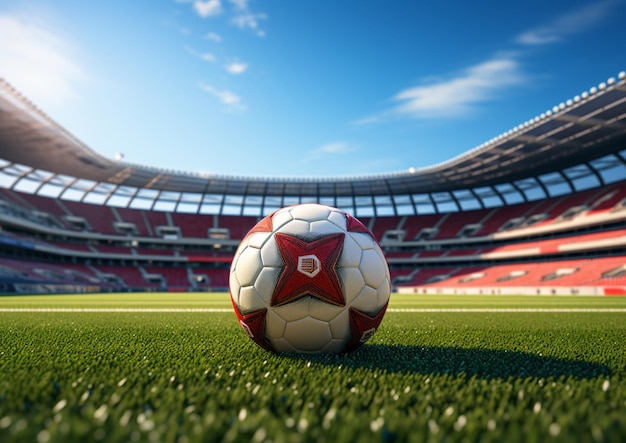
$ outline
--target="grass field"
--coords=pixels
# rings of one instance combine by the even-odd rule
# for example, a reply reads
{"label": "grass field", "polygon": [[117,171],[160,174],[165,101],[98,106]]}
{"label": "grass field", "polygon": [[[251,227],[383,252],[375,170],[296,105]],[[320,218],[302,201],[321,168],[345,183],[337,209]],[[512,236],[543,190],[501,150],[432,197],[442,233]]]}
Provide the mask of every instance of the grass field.
{"label": "grass field", "polygon": [[0,297],[0,442],[135,441],[271,441],[275,442],[534,441],[626,442],[626,298],[582,297],[415,296],[395,294],[377,335],[355,353],[343,356],[276,356],[257,347],[238,326],[227,294],[114,294],[110,295],[26,296]]}

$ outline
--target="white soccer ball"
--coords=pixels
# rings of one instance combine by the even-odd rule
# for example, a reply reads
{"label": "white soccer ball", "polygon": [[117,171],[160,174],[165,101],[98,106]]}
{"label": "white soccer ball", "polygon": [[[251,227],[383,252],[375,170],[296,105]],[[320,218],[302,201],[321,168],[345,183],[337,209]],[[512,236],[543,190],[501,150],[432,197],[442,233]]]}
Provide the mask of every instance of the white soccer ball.
{"label": "white soccer ball", "polygon": [[302,204],[281,209],[263,219],[249,231],[239,246],[232,261],[229,283],[232,302],[240,324],[246,333],[263,348],[280,353],[340,353],[352,351],[370,338],[379,326],[387,307],[390,295],[390,278],[388,265],[379,244],[368,229],[358,220],[342,210],[318,204]]}

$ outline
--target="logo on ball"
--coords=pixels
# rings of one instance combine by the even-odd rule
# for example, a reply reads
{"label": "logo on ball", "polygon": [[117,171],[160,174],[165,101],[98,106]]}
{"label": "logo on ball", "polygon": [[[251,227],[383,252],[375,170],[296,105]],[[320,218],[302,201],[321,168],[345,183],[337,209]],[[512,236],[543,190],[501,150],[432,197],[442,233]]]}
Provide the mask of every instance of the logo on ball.
{"label": "logo on ball", "polygon": [[318,258],[314,255],[308,255],[304,256],[298,257],[298,268],[297,266],[298,271],[305,275],[309,277],[313,277],[319,273],[320,269],[320,262]]}
{"label": "logo on ball", "polygon": [[381,248],[367,227],[349,214],[338,209],[318,204],[302,204],[281,209],[259,221],[243,239],[236,252],[232,262],[229,280],[231,298],[235,312],[243,329],[257,344],[265,349],[281,353],[342,353],[352,351],[371,338],[380,325],[388,304],[390,293],[390,279],[388,266]]}

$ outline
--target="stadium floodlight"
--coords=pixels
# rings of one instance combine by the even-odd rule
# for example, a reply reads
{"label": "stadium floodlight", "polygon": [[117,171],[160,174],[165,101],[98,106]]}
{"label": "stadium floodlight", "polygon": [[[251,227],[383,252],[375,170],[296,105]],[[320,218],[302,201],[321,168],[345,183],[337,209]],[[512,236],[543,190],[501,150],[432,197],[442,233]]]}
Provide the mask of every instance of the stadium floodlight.
{"label": "stadium floodlight", "polygon": [[594,94],[596,94],[598,90],[597,87],[594,86],[589,89],[589,93],[593,95]]}
{"label": "stadium floodlight", "polygon": [[605,82],[601,82],[600,84],[599,82],[598,88],[599,90],[603,90],[606,89],[607,85]]}
{"label": "stadium floodlight", "polygon": [[621,71],[618,75],[618,77],[621,81],[622,80],[626,78],[626,73],[625,71]]}

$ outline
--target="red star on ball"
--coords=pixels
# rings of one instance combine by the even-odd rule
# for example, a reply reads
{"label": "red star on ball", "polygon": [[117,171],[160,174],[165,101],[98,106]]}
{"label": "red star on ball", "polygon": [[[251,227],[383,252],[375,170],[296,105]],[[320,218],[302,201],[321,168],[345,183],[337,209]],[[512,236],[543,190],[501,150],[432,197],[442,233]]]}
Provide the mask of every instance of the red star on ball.
{"label": "red star on ball", "polygon": [[351,336],[351,340],[346,346],[343,352],[351,352],[370,339],[376,331],[382,320],[387,308],[387,303],[376,315],[370,316],[367,314],[354,308],[349,308],[349,312]]}
{"label": "red star on ball", "polygon": [[310,242],[282,233],[275,234],[276,242],[285,265],[280,275],[271,299],[270,306],[278,306],[286,304],[306,296],[310,296],[337,306],[345,306],[345,298],[337,273],[336,266],[344,243],[344,234],[340,233],[326,236]]}
{"label": "red star on ball", "polygon": [[264,349],[269,350],[273,350],[265,337],[265,329],[267,309],[263,309],[246,314],[242,314],[232,298],[231,296],[231,300],[237,317],[241,326],[248,336]]}

